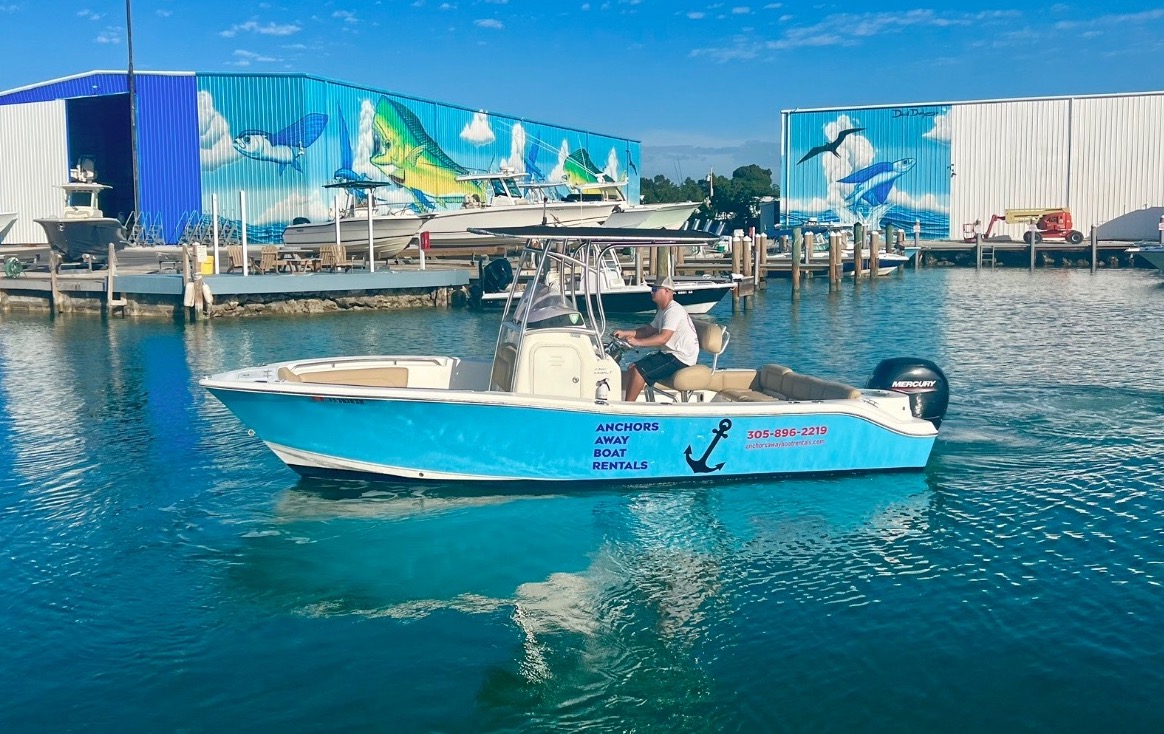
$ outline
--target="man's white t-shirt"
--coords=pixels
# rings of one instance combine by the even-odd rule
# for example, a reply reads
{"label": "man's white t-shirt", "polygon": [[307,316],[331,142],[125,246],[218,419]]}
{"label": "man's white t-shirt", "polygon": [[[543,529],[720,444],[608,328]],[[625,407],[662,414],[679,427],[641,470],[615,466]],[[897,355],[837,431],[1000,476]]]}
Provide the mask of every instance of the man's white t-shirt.
{"label": "man's white t-shirt", "polygon": [[661,351],[672,354],[687,366],[694,365],[698,360],[698,337],[690,317],[686,310],[677,302],[673,300],[667,307],[658,311],[650,325],[658,331],[669,330],[674,332],[663,346]]}

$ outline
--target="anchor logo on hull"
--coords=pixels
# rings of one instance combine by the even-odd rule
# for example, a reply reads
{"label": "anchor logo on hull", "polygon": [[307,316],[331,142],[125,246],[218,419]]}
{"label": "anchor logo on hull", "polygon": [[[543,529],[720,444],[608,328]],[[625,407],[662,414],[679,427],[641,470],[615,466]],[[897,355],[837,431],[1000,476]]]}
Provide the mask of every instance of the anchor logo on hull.
{"label": "anchor logo on hull", "polygon": [[701,457],[697,460],[692,458],[692,449],[690,445],[685,449],[685,457],[688,464],[694,473],[710,473],[720,470],[724,467],[725,462],[720,462],[713,466],[709,466],[707,461],[716,446],[721,439],[727,438],[729,429],[733,426],[730,419],[725,418],[720,421],[718,428],[713,430],[714,437]]}

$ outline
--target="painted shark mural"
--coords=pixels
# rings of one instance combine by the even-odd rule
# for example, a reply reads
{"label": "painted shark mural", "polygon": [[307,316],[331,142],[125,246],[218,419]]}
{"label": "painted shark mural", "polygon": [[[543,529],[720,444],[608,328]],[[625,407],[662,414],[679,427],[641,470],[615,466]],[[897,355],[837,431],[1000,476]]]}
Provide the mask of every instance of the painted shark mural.
{"label": "painted shark mural", "polygon": [[947,118],[949,106],[880,108],[819,112],[793,112],[786,115],[786,152],[782,185],[784,211],[791,226],[815,223],[849,225],[860,222],[867,228],[884,228],[888,223],[912,231],[915,223],[921,224],[923,238],[945,238],[950,236],[949,211],[951,165]]}
{"label": "painted shark mural", "polygon": [[481,181],[457,181],[464,175],[512,169],[534,183],[560,184],[556,195],[567,196],[579,185],[601,181],[626,181],[627,199],[638,201],[640,150],[639,143],[480,111],[473,111],[310,78],[208,74],[197,77],[203,211],[208,213],[215,194],[225,220],[241,220],[240,192],[245,191],[250,242],[279,242],[284,227],[300,216],[314,222],[329,219],[337,192],[324,186],[336,182],[377,181],[394,185],[376,189],[375,204],[401,210],[430,211],[461,208],[467,199],[486,200],[491,193]]}

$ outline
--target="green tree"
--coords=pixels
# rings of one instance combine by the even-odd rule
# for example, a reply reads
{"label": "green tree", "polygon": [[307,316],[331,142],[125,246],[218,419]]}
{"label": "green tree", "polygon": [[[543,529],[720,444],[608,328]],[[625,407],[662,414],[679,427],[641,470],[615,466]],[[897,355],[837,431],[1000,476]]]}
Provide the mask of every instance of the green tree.
{"label": "green tree", "polygon": [[713,176],[713,186],[706,180],[697,181],[688,178],[678,186],[662,175],[641,181],[640,188],[644,203],[665,203],[685,201],[701,201],[705,203],[691,216],[695,219],[725,221],[728,229],[745,228],[757,225],[759,221],[759,201],[767,197],[779,197],[779,189],[772,181],[772,171],[753,164],[736,168],[730,179],[723,176]]}

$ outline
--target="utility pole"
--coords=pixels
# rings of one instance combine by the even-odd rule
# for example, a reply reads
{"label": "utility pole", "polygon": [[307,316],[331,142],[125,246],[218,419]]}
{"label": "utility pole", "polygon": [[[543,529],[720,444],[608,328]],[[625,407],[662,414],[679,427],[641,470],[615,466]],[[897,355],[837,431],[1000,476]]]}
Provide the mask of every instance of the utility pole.
{"label": "utility pole", "polygon": [[134,211],[138,211],[140,207],[140,193],[138,152],[136,88],[133,55],[133,45],[131,0],[126,0],[126,19],[128,56],[127,81],[130,109],[130,135],[132,168]]}
{"label": "utility pole", "polygon": [[714,197],[714,172],[713,167],[709,169],[709,173],[707,176],[707,180],[709,184],[709,200]]}

